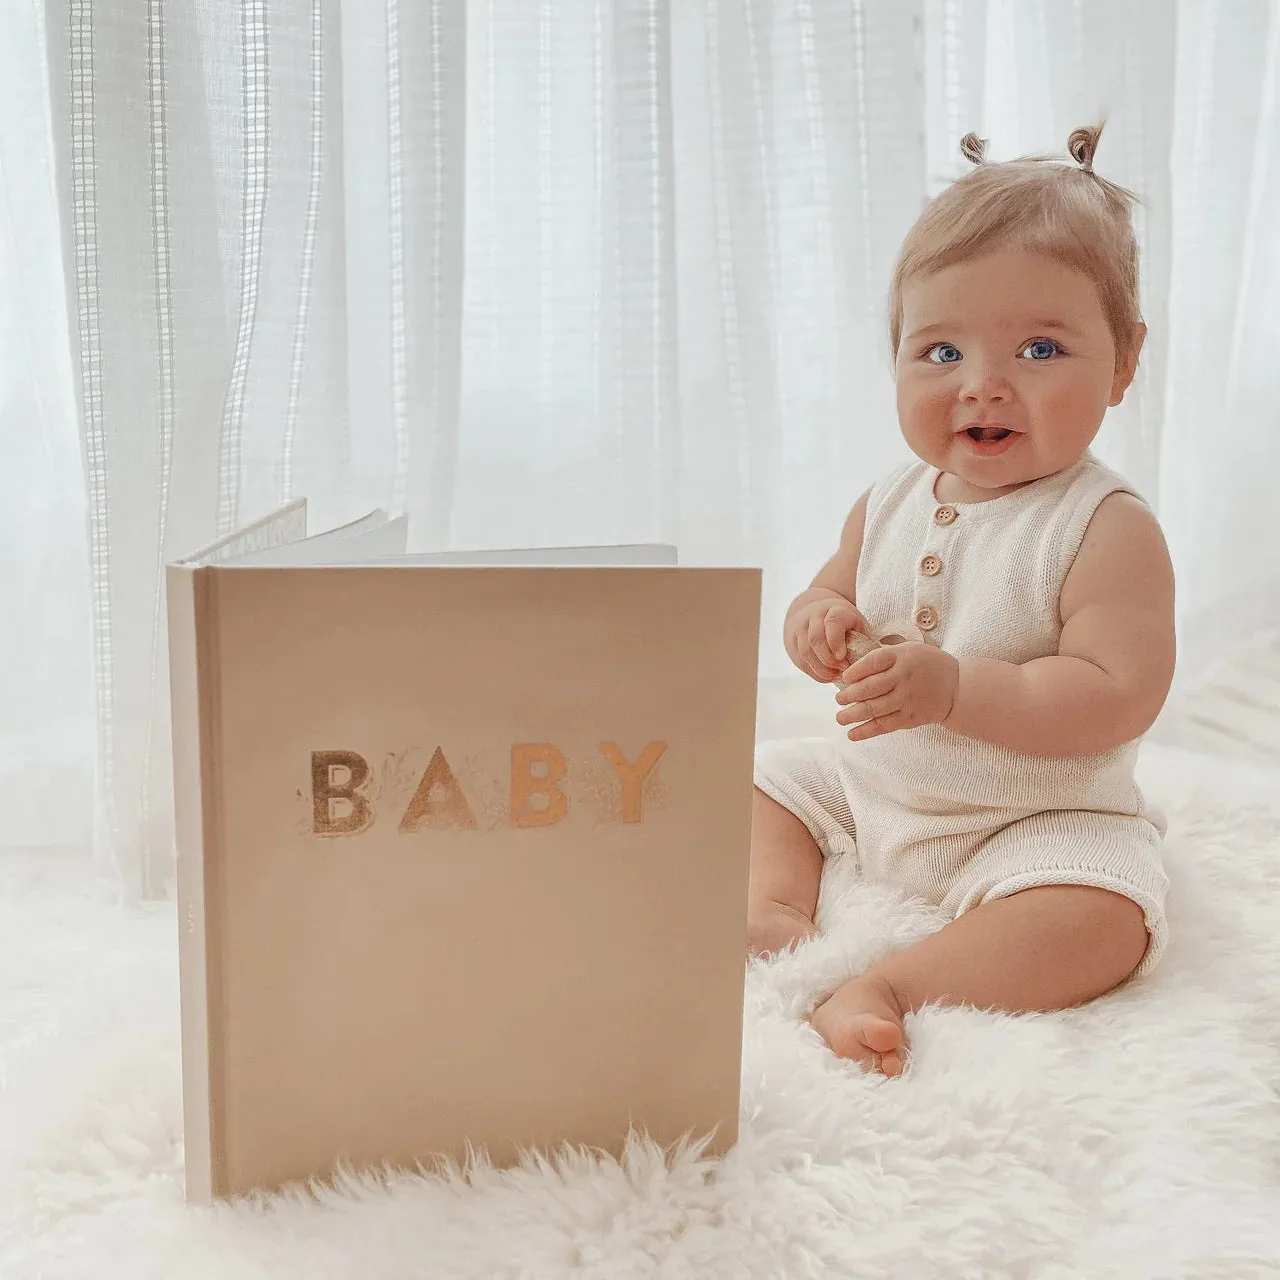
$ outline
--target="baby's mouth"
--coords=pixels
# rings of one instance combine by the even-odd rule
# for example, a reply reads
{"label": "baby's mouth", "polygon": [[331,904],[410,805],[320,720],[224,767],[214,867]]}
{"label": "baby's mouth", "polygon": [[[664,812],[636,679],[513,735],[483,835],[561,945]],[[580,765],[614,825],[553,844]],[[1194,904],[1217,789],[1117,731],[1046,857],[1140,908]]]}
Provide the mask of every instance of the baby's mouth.
{"label": "baby's mouth", "polygon": [[974,441],[991,441],[1002,440],[1012,434],[1011,429],[993,426],[976,426],[967,428],[966,432]]}

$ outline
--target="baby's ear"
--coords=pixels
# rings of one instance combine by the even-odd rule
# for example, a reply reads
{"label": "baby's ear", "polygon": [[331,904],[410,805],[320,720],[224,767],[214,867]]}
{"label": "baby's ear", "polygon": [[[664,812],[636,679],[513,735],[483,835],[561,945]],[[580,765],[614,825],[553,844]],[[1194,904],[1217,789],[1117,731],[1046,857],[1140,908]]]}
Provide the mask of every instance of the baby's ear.
{"label": "baby's ear", "polygon": [[1140,323],[1134,327],[1132,340],[1118,349],[1109,406],[1113,407],[1120,404],[1136,373],[1139,357],[1146,337],[1147,329],[1146,324]]}

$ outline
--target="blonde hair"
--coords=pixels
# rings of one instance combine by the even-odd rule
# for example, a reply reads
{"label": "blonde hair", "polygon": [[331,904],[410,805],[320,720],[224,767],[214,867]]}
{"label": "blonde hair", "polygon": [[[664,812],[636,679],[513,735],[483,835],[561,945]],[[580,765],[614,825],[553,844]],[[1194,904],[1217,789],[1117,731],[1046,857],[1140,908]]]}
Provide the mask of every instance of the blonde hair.
{"label": "blonde hair", "polygon": [[1093,172],[1093,160],[1103,125],[1076,129],[1069,137],[1068,150],[1076,165],[1063,164],[1060,157],[1032,156],[1006,162],[986,162],[984,141],[971,132],[961,142],[961,153],[976,167],[932,199],[907,235],[895,265],[889,293],[889,330],[894,358],[901,340],[903,287],[908,280],[996,250],[1013,249],[1040,253],[1080,270],[1094,281],[1118,352],[1128,349],[1140,320],[1138,253],[1130,213],[1137,196]]}

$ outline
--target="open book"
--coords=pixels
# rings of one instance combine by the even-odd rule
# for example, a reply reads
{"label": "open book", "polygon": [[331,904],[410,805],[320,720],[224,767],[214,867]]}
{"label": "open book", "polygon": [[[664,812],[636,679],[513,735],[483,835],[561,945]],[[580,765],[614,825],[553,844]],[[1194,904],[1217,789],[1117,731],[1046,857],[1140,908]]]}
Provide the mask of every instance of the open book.
{"label": "open book", "polygon": [[648,544],[407,553],[408,516],[390,519],[385,511],[376,510],[349,524],[308,537],[306,499],[299,499],[186,557],[180,564],[190,567],[223,563],[240,567],[329,566],[358,564],[535,566],[540,565],[677,565],[677,548],[668,544]]}
{"label": "open book", "polygon": [[406,523],[381,513],[308,539],[305,505],[298,502],[168,568],[188,1198],[198,1201],[330,1174],[338,1165],[416,1167],[482,1147],[499,1165],[567,1141],[619,1152],[632,1126],[667,1144],[687,1132],[714,1133],[711,1151],[723,1151],[737,1136],[760,586],[759,569],[679,567],[674,547],[659,545],[406,555]]}

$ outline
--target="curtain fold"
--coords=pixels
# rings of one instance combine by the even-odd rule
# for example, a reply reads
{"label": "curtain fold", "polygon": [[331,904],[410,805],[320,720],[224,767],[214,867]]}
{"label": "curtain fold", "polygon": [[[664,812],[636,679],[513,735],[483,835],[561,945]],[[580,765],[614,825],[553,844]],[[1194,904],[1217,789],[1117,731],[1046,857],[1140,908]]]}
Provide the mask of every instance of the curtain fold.
{"label": "curtain fold", "polygon": [[318,526],[382,505],[411,512],[417,548],[661,539],[678,542],[685,562],[764,566],[763,675],[788,671],[778,638],[783,608],[829,554],[851,502],[906,451],[897,430],[885,332],[885,290],[898,243],[926,199],[959,173],[958,137],[975,128],[997,158],[1063,148],[1071,128],[1107,116],[1098,170],[1137,191],[1148,343],[1133,393],[1106,421],[1097,448],[1154,502],[1175,555],[1184,669],[1246,631],[1280,624],[1280,562],[1270,538],[1271,477],[1280,461],[1280,370],[1266,346],[1280,305],[1280,107],[1280,0],[1072,0],[794,0],[380,0],[16,0],[0,12],[0,664],[0,844],[93,848],[131,898],[165,893],[173,867],[162,564],[290,497],[307,495]]}

